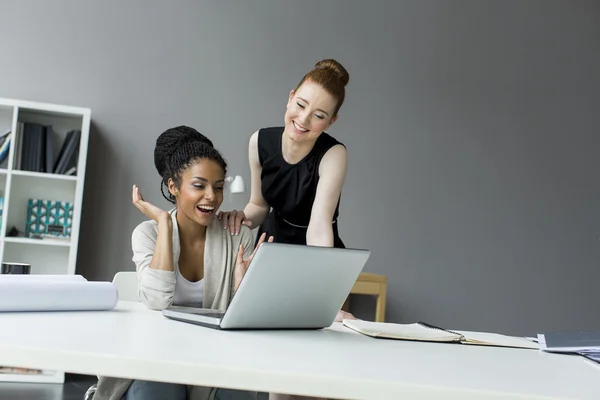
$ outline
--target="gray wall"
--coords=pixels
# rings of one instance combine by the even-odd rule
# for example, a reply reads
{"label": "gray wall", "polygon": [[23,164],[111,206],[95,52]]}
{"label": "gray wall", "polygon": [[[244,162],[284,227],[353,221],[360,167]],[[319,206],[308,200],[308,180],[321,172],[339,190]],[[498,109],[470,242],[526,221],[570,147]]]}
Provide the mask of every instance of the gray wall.
{"label": "gray wall", "polygon": [[[93,119],[78,271],[90,279],[110,279],[118,270],[131,270],[130,232],[144,218],[130,203],[131,184],[138,183],[149,200],[164,206],[152,162],[153,141],[162,130],[177,124],[190,124],[211,137],[229,161],[231,174],[243,174],[248,184],[247,138],[259,127],[281,123],[287,94],[316,60],[332,56],[347,66],[351,75],[347,101],[331,133],[347,144],[350,152],[349,173],[341,207],[341,233],[348,246],[372,248],[373,254],[366,270],[389,276],[388,320],[409,322],[420,319],[457,329],[481,329],[520,334],[560,328],[600,328],[598,283],[600,279],[600,160],[598,156],[600,115],[600,5],[594,1],[405,1],[352,5],[345,1],[201,1],[53,2],[2,0],[0,30],[0,96],[92,107]],[[373,302],[365,300],[354,308],[359,316],[371,318]],[[224,207],[243,206],[247,194],[231,199]]]}

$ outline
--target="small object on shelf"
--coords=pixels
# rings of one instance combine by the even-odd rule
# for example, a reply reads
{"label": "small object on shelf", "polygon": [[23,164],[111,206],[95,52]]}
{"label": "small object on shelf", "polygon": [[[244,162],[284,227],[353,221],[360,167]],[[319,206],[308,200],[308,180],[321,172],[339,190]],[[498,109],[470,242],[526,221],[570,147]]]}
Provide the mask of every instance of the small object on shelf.
{"label": "small object on shelf", "polygon": [[69,238],[71,235],[73,216],[73,207],[72,203],[67,202],[33,199],[29,199],[28,203],[26,227],[25,237],[32,238]]}
{"label": "small object on shelf", "polygon": [[20,233],[18,229],[14,226],[12,226],[8,231],[6,234],[6,237],[16,237],[20,236]]}
{"label": "small object on shelf", "polygon": [[0,269],[0,274],[30,274],[31,269],[31,265],[26,263],[10,262],[2,262]]}

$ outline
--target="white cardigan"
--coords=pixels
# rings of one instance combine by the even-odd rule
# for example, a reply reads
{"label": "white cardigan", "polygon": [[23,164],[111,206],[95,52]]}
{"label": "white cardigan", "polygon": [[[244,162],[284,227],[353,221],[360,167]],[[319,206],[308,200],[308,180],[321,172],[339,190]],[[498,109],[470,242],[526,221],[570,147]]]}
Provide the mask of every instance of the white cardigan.
{"label": "white cardigan", "polygon": [[[229,230],[224,229],[221,222],[215,217],[211,225],[207,227],[204,257],[204,307],[222,310],[226,309],[233,295],[233,272],[235,267],[237,252],[241,243],[244,248],[244,257],[248,258],[254,248],[253,236],[249,228],[242,226],[239,235],[231,235]],[[153,310],[161,310],[169,306],[173,303],[176,281],[175,271],[156,270],[149,267],[154,251],[158,235],[158,225],[155,221],[151,220],[140,223],[134,230],[132,236],[133,259],[138,275],[138,294],[141,301],[149,308]],[[120,400],[131,384],[133,380],[122,378],[100,377],[95,395],[93,400]],[[174,266],[178,264],[181,249],[175,208],[170,211],[173,223],[172,245]],[[214,398],[215,388],[194,387],[191,393],[190,399],[197,400],[208,400]]]}
{"label": "white cardigan", "polygon": [[[239,235],[231,235],[229,230],[224,229],[221,222],[215,216],[211,225],[207,227],[204,257],[204,295],[203,304],[208,308],[225,310],[231,299],[233,278],[237,252],[239,245],[243,245],[246,259],[252,252],[254,247],[252,234],[249,228],[242,226]],[[161,310],[169,306],[173,303],[176,280],[175,271],[156,270],[149,267],[153,255],[158,233],[158,225],[154,220],[143,222],[134,229],[132,236],[133,261],[138,273],[138,294],[141,301],[149,308],[155,310]],[[173,253],[173,264],[177,266],[180,253],[180,242],[175,208],[170,211],[173,223],[172,245]]]}

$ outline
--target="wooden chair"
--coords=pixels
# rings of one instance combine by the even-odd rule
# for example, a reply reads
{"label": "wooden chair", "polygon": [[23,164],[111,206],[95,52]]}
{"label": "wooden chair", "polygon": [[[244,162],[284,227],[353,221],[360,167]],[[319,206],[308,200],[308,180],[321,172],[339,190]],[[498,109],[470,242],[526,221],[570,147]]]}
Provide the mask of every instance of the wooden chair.
{"label": "wooden chair", "polygon": [[343,310],[348,312],[350,307],[350,299],[351,295],[359,294],[362,295],[372,295],[377,296],[377,300],[375,314],[375,322],[385,322],[385,316],[386,298],[387,290],[387,276],[364,272],[359,275],[359,276],[341,310]]}

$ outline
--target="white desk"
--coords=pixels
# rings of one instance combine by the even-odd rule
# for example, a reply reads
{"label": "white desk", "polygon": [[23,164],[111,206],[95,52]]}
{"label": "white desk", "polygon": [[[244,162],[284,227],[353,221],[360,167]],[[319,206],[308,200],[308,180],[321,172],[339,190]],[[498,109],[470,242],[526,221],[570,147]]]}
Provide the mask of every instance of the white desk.
{"label": "white desk", "polygon": [[507,349],[476,346],[424,343],[373,339],[338,327],[317,331],[259,331],[235,332],[219,331],[166,319],[159,312],[147,310],[142,304],[121,302],[115,311],[107,312],[35,313],[0,314],[0,365],[13,365],[86,374],[95,374],[200,385],[351,399],[468,399],[561,398],[600,399],[600,368],[578,357],[543,353],[536,350]]}

